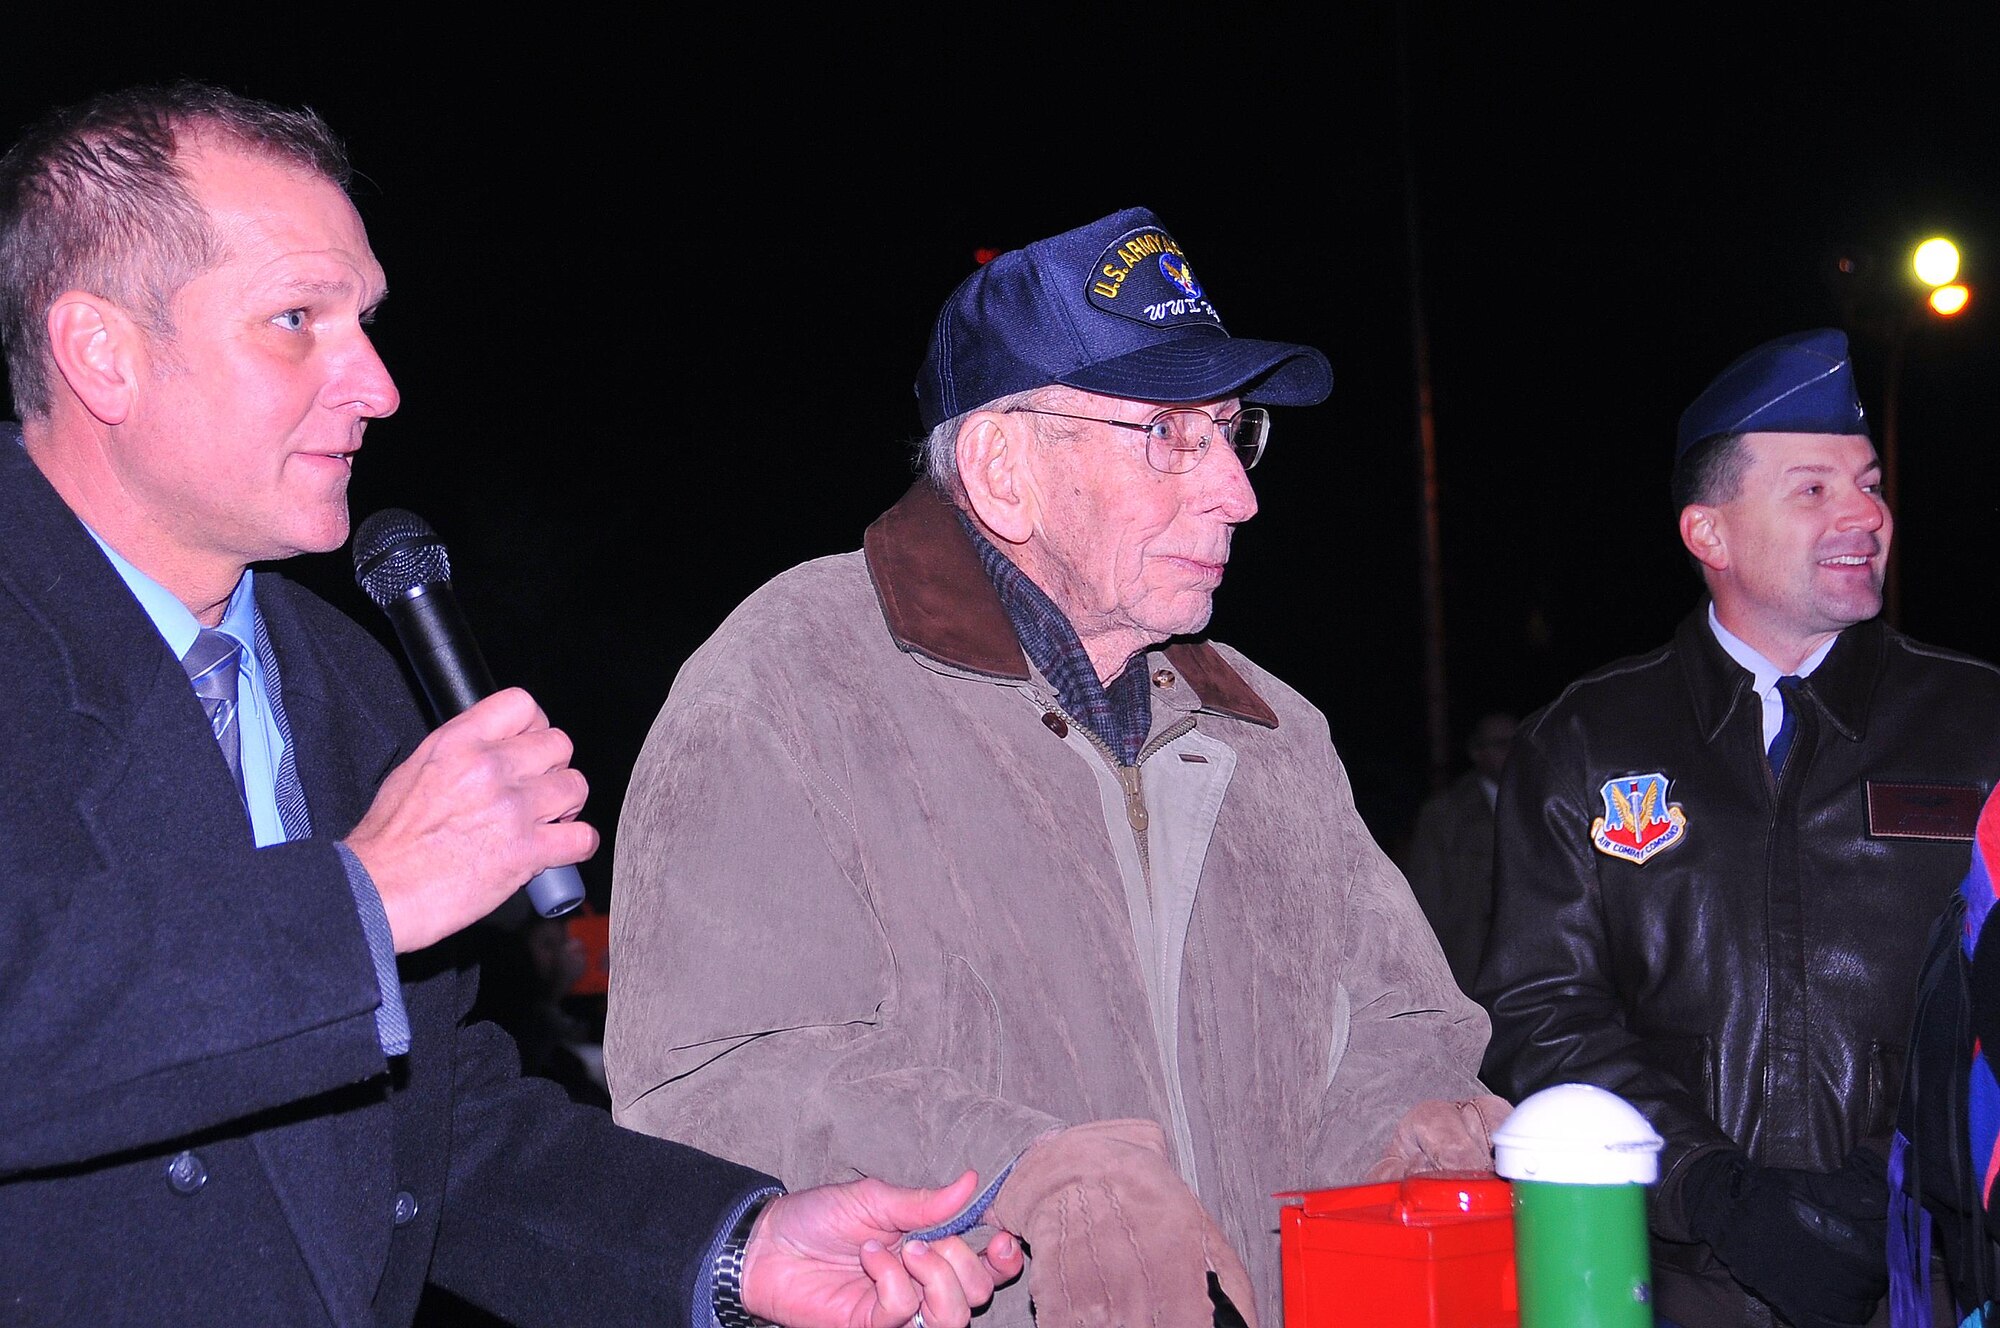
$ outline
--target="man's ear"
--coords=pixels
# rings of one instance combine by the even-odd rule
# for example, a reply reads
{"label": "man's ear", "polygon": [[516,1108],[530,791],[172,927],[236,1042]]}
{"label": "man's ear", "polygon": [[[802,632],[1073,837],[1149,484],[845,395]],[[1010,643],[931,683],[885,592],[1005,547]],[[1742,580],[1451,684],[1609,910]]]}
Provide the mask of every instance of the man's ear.
{"label": "man's ear", "polygon": [[1037,443],[1032,424],[1021,415],[983,411],[974,413],[961,426],[955,445],[955,460],[970,509],[985,528],[1005,543],[1024,545],[1039,524],[1041,503],[1034,463]]}
{"label": "man's ear", "polygon": [[1716,508],[1701,504],[1691,504],[1682,509],[1679,520],[1679,529],[1684,545],[1692,557],[1705,568],[1718,572],[1728,569],[1729,559],[1721,513]]}
{"label": "man's ear", "polygon": [[146,356],[143,331],[115,304],[97,295],[71,290],[58,297],[48,313],[47,328],[52,358],[65,384],[86,410],[105,425],[122,424],[129,415]]}

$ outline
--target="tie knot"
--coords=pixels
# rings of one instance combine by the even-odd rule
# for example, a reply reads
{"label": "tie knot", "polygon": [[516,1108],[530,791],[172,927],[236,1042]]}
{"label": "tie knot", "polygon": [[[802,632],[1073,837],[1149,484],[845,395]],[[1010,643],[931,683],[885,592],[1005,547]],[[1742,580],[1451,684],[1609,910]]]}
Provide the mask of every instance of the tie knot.
{"label": "tie knot", "polygon": [[1788,698],[1795,694],[1802,686],[1803,682],[1802,678],[1796,675],[1783,675],[1776,680],[1775,687],[1782,695]]}
{"label": "tie knot", "polygon": [[204,628],[181,661],[197,695],[206,699],[235,701],[237,694],[237,670],[240,647],[233,638],[220,631]]}

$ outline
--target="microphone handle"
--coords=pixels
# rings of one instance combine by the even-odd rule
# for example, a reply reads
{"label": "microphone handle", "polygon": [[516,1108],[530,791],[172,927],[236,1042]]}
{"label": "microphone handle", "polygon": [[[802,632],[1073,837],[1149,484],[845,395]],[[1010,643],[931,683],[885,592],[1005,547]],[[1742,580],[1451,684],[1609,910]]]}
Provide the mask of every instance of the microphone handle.
{"label": "microphone handle", "polygon": [[455,716],[498,689],[457,601],[449,580],[415,585],[389,603],[388,611],[397,634],[438,723]]}
{"label": "microphone handle", "polygon": [[[463,614],[449,580],[415,585],[387,605],[390,619],[434,714],[440,723],[458,714],[498,689]],[[573,864],[544,869],[525,884],[529,900],[541,917],[555,918],[575,910],[586,897],[582,879]]]}
{"label": "microphone handle", "polygon": [[573,865],[566,864],[545,869],[529,880],[525,886],[530,902],[541,916],[547,918],[559,917],[576,910],[585,898],[585,889],[579,873]]}

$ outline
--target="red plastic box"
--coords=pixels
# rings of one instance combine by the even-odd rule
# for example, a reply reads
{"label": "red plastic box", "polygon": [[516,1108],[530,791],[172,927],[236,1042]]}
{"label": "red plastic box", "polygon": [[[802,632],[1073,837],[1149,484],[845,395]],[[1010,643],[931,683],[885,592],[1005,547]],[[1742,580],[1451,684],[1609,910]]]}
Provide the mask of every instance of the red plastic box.
{"label": "red plastic box", "polygon": [[1519,1317],[1510,1186],[1490,1173],[1433,1173],[1396,1182],[1281,1194],[1281,1254],[1286,1328],[1517,1328]]}

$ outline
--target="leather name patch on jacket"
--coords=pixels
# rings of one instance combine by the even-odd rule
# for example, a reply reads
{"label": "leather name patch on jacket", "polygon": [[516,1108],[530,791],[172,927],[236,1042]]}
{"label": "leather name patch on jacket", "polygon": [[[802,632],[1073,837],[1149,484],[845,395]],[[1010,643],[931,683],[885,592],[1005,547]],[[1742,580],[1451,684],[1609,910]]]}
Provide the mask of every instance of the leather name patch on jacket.
{"label": "leather name patch on jacket", "polygon": [[1934,840],[1972,842],[1986,791],[1975,785],[1888,782],[1869,780],[1865,786],[1869,836],[1874,838]]}

